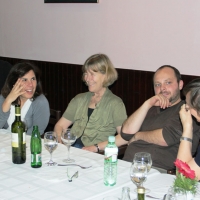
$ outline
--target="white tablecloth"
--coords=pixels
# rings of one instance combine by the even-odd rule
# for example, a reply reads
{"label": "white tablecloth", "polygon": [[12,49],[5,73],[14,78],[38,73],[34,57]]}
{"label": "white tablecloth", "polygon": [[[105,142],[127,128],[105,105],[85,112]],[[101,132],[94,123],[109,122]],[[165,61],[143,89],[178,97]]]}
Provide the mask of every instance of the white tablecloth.
{"label": "white tablecloth", "polygon": [[[40,168],[31,168],[30,163],[30,136],[27,136],[27,159],[25,164],[16,165],[12,163],[11,144],[11,134],[4,130],[0,129],[0,200],[11,199],[20,200],[41,199],[45,200],[49,199],[68,200],[101,200],[106,196],[114,196],[121,197],[122,187],[126,186],[130,187],[132,200],[136,195],[134,191],[136,187],[131,181],[129,175],[129,171],[131,163],[120,160],[118,162],[118,171],[117,184],[111,187],[105,186],[103,182],[103,164],[104,160],[102,155],[90,152],[75,148],[71,148],[71,157],[75,158],[76,163],[85,166],[93,165],[92,167],[87,169],[81,169],[80,167],[72,166],[68,167],[64,166],[45,166],[45,162],[49,160],[50,156],[48,151],[44,147],[42,153],[43,166]],[[146,183],[145,181],[143,185],[151,190],[150,195],[157,197],[161,199],[173,182],[174,176],[165,174],[161,174],[156,169],[151,169],[148,175]],[[63,159],[67,157],[67,147],[61,144],[59,144],[57,148],[53,153],[53,160],[58,163],[63,163]],[[74,178],[72,182],[68,182],[67,169],[71,176],[76,171],[80,172],[78,178]],[[200,199],[200,195],[197,195],[195,199]],[[147,200],[150,198],[146,197]]]}

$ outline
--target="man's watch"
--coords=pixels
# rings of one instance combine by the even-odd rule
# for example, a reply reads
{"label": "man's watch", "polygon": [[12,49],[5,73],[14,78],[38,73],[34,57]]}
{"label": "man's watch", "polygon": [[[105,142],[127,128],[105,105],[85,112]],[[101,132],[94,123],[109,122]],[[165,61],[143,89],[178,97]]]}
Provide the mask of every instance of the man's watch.
{"label": "man's watch", "polygon": [[98,154],[100,150],[98,144],[94,144],[94,145],[97,149]]}

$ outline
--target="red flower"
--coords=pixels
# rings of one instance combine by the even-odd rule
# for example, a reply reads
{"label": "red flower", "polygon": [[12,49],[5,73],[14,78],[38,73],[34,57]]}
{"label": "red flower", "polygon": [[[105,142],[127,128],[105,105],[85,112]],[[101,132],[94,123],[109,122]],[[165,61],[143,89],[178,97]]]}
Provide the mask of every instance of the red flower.
{"label": "red flower", "polygon": [[191,179],[195,179],[195,174],[194,170],[191,170],[188,164],[178,159],[176,159],[176,161],[174,163],[177,168],[178,168],[178,172],[182,174],[186,177]]}

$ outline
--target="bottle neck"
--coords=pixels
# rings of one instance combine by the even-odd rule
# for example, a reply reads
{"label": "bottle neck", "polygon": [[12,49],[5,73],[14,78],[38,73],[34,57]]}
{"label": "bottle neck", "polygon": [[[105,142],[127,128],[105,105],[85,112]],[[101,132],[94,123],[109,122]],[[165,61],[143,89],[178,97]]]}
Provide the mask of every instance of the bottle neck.
{"label": "bottle neck", "polygon": [[15,121],[21,121],[21,116],[20,107],[21,106],[17,105],[15,107]]}
{"label": "bottle neck", "polygon": [[33,126],[32,136],[36,137],[40,137],[40,132],[39,134],[38,126]]}
{"label": "bottle neck", "polygon": [[21,121],[21,114],[19,113],[15,113],[15,121]]}

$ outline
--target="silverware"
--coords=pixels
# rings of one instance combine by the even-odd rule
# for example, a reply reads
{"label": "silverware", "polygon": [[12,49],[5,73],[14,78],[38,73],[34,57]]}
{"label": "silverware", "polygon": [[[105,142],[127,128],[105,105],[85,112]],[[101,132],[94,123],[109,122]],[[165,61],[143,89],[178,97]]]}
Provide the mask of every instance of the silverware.
{"label": "silverware", "polygon": [[67,181],[72,182],[73,177],[74,178],[77,178],[78,176],[78,171],[76,172],[72,175],[72,177]]}
{"label": "silverware", "polygon": [[78,166],[82,168],[82,169],[86,169],[91,167],[93,166],[89,166],[85,167],[77,164],[58,164],[58,166]]}

